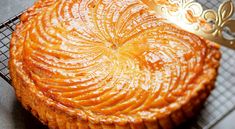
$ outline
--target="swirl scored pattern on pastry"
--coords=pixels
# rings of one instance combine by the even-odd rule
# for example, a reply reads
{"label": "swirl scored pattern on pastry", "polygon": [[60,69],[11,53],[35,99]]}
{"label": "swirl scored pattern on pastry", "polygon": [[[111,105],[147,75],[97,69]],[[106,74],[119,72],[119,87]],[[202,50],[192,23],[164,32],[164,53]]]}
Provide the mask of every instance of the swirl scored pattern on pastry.
{"label": "swirl scored pattern on pastry", "polygon": [[12,38],[10,52],[10,71],[17,97],[22,103],[25,108],[29,110],[39,119],[51,128],[77,128],[81,129],[92,128],[96,129],[101,128],[105,129],[112,128],[139,128],[143,129],[162,128],[171,128],[179,124],[193,115],[195,110],[204,102],[213,87],[219,64],[219,60],[220,56],[219,47],[212,43],[195,35],[182,30],[164,21],[161,17],[149,10],[148,6],[137,0],[40,0],[36,4],[21,16],[21,23],[17,26]]}

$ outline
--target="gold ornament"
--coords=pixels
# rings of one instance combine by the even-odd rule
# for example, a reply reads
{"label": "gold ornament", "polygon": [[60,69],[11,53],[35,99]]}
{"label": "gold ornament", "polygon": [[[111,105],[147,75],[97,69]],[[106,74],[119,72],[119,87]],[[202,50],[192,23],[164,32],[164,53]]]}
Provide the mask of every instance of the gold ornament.
{"label": "gold ornament", "polygon": [[[149,0],[147,3],[146,0],[142,1],[148,5],[148,6],[159,14],[159,13],[170,22],[188,31],[203,37],[207,39],[215,42],[219,44],[230,48],[235,49],[235,21],[232,17],[234,12],[234,6],[232,0],[229,0],[222,3],[219,8],[217,12],[216,11],[211,9],[203,10],[202,5],[199,3],[193,0],[169,0],[163,4],[155,4],[155,5],[152,3],[160,3],[158,2],[162,0]],[[150,3],[152,4],[147,4]]]}

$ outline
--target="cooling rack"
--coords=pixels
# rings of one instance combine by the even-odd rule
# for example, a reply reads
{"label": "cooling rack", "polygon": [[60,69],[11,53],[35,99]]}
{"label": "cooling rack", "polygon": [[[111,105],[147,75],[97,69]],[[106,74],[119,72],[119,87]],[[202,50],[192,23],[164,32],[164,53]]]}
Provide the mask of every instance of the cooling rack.
{"label": "cooling rack", "polygon": [[11,81],[8,68],[9,52],[10,43],[11,35],[14,30],[17,23],[19,23],[19,18],[22,13],[19,14],[9,19],[5,22],[1,24],[0,25],[0,76],[10,84]]}
{"label": "cooling rack", "polygon": [[[194,119],[193,122],[186,123],[187,127],[186,128],[184,124],[181,128],[202,129],[207,129],[211,128],[230,113],[235,110],[235,51],[224,47],[222,47],[221,50],[222,54],[221,65],[219,70],[219,74],[217,78],[216,84],[216,88],[215,88],[205,104],[203,108],[197,118]],[[21,13],[9,19],[5,22],[1,24],[0,25],[0,76],[10,84],[11,80],[9,74],[8,66],[9,54],[9,46],[12,32],[13,32],[17,23],[19,23],[19,18],[21,14]],[[224,1],[222,0],[197,0],[205,7],[203,8],[208,8],[217,9],[219,5]]]}

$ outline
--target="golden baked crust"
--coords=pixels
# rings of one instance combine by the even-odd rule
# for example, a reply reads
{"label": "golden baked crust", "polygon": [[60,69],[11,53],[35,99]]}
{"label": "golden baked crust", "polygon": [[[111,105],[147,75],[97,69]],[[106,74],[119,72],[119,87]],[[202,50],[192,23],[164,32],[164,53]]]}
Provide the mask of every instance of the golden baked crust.
{"label": "golden baked crust", "polygon": [[156,129],[160,128],[167,129],[172,128],[181,123],[188,118],[192,117],[196,111],[203,103],[213,88],[219,65],[220,54],[218,46],[193,34],[184,31],[174,26],[164,22],[153,13],[149,11],[147,6],[137,0],[120,1],[52,0],[39,0],[35,5],[22,15],[21,22],[17,27],[12,36],[10,51],[10,59],[9,63],[11,76],[17,97],[24,107],[32,112],[42,123],[47,124],[50,128],[83,129],[89,128],[98,129],[107,129],[111,128],[124,129],[134,128],[143,129]]}

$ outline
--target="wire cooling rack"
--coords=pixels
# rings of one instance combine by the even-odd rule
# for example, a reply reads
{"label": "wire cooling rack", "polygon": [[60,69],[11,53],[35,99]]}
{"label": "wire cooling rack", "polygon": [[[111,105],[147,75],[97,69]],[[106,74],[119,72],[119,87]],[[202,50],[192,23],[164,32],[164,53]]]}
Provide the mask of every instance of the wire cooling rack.
{"label": "wire cooling rack", "polygon": [[[212,127],[235,109],[235,51],[224,47],[221,48],[222,53],[222,57],[221,64],[219,71],[219,76],[217,77],[216,88],[215,88],[205,104],[203,108],[197,118],[195,118],[194,122],[189,124],[189,127],[187,124],[187,128],[196,129],[208,129]],[[4,79],[10,84],[11,80],[9,74],[8,66],[9,52],[9,46],[12,32],[14,31],[16,24],[20,22],[19,21],[20,14],[1,24],[0,25],[0,76]],[[222,2],[222,0],[198,0],[204,7],[205,8],[209,8],[218,9],[218,7]]]}
{"label": "wire cooling rack", "polygon": [[9,53],[9,49],[10,45],[11,35],[15,28],[16,24],[20,22],[19,18],[21,14],[21,13],[11,18],[7,21],[1,24],[0,25],[0,76],[4,79],[9,83],[11,82],[11,81],[8,68]]}

